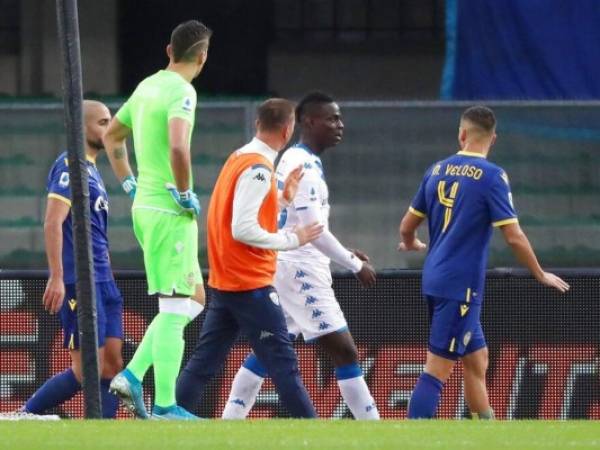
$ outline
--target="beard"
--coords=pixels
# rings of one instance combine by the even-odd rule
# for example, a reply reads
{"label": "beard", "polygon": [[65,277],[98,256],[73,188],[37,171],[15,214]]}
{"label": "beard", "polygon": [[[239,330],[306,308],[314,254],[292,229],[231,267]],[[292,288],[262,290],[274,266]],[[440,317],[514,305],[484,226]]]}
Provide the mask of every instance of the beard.
{"label": "beard", "polygon": [[98,151],[103,150],[104,148],[103,143],[101,139],[94,140],[88,139],[87,142],[88,145],[92,148]]}

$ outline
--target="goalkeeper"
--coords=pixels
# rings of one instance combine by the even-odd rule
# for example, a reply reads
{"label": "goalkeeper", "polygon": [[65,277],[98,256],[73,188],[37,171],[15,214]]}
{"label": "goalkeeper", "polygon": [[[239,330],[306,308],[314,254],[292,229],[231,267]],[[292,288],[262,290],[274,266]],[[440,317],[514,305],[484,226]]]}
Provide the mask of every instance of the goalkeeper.
{"label": "goalkeeper", "polygon": [[[112,380],[111,389],[138,418],[149,418],[143,400],[141,383],[149,367],[154,366],[155,398],[152,418],[179,420],[188,420],[197,418],[175,403],[175,383],[180,367],[184,349],[183,331],[185,326],[202,311],[204,302],[203,282],[198,260],[198,229],[196,219],[200,212],[199,200],[193,191],[191,165],[190,142],[195,119],[196,91],[190,82],[199,75],[206,61],[212,31],[198,21],[188,21],[177,26],[172,33],[167,52],[169,59],[168,67],[143,80],[112,121],[104,138],[105,145],[113,170],[125,189],[134,199],[132,210],[134,232],[143,250],[149,295],[159,294],[159,312],[148,328],[132,359],[125,369]],[[125,141],[132,131],[139,179],[134,178],[128,159]]]}

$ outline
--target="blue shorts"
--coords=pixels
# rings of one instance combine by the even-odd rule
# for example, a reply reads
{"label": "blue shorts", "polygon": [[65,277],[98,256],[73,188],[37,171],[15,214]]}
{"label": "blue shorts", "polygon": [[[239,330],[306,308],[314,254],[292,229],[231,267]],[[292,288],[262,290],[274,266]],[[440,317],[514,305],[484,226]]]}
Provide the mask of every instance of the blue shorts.
{"label": "blue shorts", "polygon": [[[112,281],[102,282],[96,283],[97,322],[98,334],[98,346],[103,347],[107,337],[123,338],[123,300],[121,294],[113,279]],[[64,335],[63,346],[70,350],[75,350],[79,348],[79,341],[77,315],[77,306],[75,284],[66,284],[65,287],[66,292],[64,301],[61,309],[59,313]]]}
{"label": "blue shorts", "polygon": [[476,304],[461,302],[454,300],[430,296],[425,296],[428,305],[430,329],[429,344],[429,351],[436,355],[447,359],[454,360],[476,351],[487,346],[480,321],[481,303]]}

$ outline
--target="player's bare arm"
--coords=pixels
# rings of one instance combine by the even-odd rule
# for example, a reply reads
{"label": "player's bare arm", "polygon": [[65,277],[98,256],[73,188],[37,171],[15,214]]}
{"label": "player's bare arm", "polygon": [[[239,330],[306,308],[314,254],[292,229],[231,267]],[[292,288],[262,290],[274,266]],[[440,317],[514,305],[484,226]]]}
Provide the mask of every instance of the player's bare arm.
{"label": "player's bare arm", "polygon": [[119,181],[122,182],[128,177],[133,177],[133,173],[129,164],[126,144],[126,140],[131,132],[130,128],[123,124],[114,116],[103,138],[103,142],[106,150],[107,155],[114,173]]}
{"label": "player's bare arm", "polygon": [[403,251],[423,251],[427,246],[417,238],[416,232],[421,223],[423,222],[424,218],[415,214],[409,210],[406,213],[401,222],[399,227],[400,241],[396,250]]}
{"label": "player's bare arm", "polygon": [[518,223],[512,223],[500,227],[506,242],[511,248],[519,262],[529,269],[532,274],[540,283],[558,290],[563,293],[569,290],[571,286],[559,277],[551,273],[544,271],[540,265],[527,237]]}
{"label": "player's bare arm", "polygon": [[189,138],[190,125],[188,121],[180,118],[174,118],[169,121],[168,129],[169,136],[170,162],[178,192],[184,192],[190,189],[191,157]]}
{"label": "player's bare arm", "polygon": [[49,269],[49,277],[43,297],[44,308],[53,315],[61,309],[65,294],[65,289],[63,277],[62,250],[63,240],[62,225],[69,213],[70,207],[65,201],[54,198],[48,198],[44,226],[45,246]]}

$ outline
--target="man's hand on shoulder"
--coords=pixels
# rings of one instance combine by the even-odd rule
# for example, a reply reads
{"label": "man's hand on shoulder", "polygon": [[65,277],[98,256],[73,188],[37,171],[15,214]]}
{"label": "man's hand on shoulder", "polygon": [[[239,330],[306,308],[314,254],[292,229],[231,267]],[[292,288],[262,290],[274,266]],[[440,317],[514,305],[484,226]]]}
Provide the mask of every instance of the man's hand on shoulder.
{"label": "man's hand on shoulder", "polygon": [[300,165],[292,170],[287,177],[284,183],[282,194],[284,201],[288,204],[293,200],[297,192],[300,181],[304,175],[303,171],[303,167],[304,166]]}
{"label": "man's hand on shoulder", "polygon": [[298,237],[299,246],[304,245],[318,238],[322,233],[324,229],[324,226],[318,222],[313,223],[302,227],[296,227],[293,231]]}

